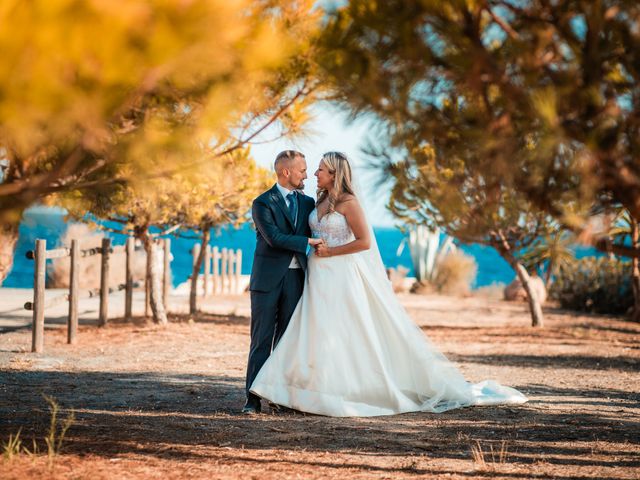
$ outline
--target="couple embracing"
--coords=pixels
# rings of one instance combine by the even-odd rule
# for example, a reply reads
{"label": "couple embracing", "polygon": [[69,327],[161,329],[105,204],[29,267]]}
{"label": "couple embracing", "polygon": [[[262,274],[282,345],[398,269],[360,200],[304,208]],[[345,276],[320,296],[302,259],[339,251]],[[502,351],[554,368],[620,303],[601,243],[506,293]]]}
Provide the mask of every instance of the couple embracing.
{"label": "couple embracing", "polygon": [[277,405],[304,412],[337,417],[386,415],[420,411],[439,412],[466,406],[522,403],[528,400],[522,393],[491,380],[475,384],[468,383],[459,371],[425,336],[409,317],[392,290],[370,226],[354,192],[351,167],[345,155],[336,151],[324,154],[317,169],[318,201],[301,193],[308,172],[305,157],[301,152],[288,150],[280,153],[275,160],[277,184],[254,200],[252,214],[257,233],[257,242],[250,282],[251,300],[251,343],[247,369],[245,413],[260,413],[262,398]]}

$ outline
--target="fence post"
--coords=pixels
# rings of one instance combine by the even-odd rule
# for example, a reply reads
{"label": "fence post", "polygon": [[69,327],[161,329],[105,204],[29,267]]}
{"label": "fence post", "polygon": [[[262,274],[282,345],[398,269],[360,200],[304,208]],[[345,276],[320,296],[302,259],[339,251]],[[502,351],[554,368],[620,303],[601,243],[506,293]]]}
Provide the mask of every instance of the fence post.
{"label": "fence post", "polygon": [[101,270],[100,293],[99,324],[101,326],[106,325],[108,318],[108,306],[109,284],[109,264],[111,241],[109,238],[102,238],[101,261]]}
{"label": "fence post", "polygon": [[236,286],[235,269],[234,271],[236,259],[235,251],[233,249],[229,249],[229,294],[235,294]]}
{"label": "fence post", "polygon": [[242,250],[237,248],[236,253],[236,264],[235,268],[236,282],[236,293],[238,294],[242,294],[240,286],[241,284],[242,262]]}
{"label": "fence post", "polygon": [[125,320],[131,320],[132,316],[133,287],[133,259],[135,244],[134,246],[135,239],[131,236],[127,238],[126,245],[126,266],[125,289]]}
{"label": "fence post", "polygon": [[163,281],[163,302],[166,310],[168,311],[168,305],[167,305],[171,282],[170,259],[170,248],[171,242],[170,238],[164,238],[164,258]]}
{"label": "fence post", "polygon": [[208,297],[210,289],[209,288],[210,283],[211,263],[211,247],[208,243],[205,247],[204,266],[204,285],[203,283],[204,291],[204,297]]}
{"label": "fence post", "polygon": [[212,249],[212,260],[213,266],[212,264],[213,278],[213,294],[217,294],[220,289],[221,291],[220,284],[220,269],[219,265],[220,261],[220,255],[219,248],[215,245]]}
{"label": "fence post", "polygon": [[33,316],[32,333],[32,352],[39,353],[43,351],[44,317],[44,301],[45,279],[46,255],[46,240],[42,239],[37,239],[35,250],[34,287]]}
{"label": "fence post", "polygon": [[[153,260],[153,248],[150,249],[152,253],[148,253],[145,247],[146,256],[145,279],[145,317],[149,317],[151,314],[150,298],[151,292],[151,263]],[[153,240],[150,241],[153,242]]]}
{"label": "fence post", "polygon": [[67,344],[74,344],[76,341],[76,337],[78,326],[78,311],[79,275],[80,259],[79,240],[73,239],[71,243],[70,270],[69,305],[69,309],[67,339]]}
{"label": "fence post", "polygon": [[228,259],[229,257],[227,248],[223,248],[221,251],[221,294],[224,294],[226,292],[228,284],[228,278],[227,274],[228,270]]}

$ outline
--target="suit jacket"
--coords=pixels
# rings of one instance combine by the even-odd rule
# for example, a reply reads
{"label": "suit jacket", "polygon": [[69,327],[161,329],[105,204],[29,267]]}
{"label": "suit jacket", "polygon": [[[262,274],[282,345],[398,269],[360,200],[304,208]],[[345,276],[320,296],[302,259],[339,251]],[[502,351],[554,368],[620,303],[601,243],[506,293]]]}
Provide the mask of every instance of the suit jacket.
{"label": "suit jacket", "polygon": [[315,205],[314,199],[303,194],[298,194],[298,217],[296,222],[292,219],[285,201],[275,184],[271,189],[258,196],[252,203],[252,216],[256,229],[256,249],[254,257],[250,281],[250,290],[267,292],[273,290],[279,283],[287,272],[293,255],[295,254],[303,269],[307,268],[307,255],[308,239],[311,235],[308,218]]}

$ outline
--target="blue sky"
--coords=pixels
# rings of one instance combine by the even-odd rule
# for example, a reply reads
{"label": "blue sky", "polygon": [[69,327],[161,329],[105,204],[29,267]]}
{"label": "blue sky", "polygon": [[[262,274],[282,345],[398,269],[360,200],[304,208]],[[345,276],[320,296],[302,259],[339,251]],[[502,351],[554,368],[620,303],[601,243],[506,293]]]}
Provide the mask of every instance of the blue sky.
{"label": "blue sky", "polygon": [[[297,149],[305,154],[309,171],[308,178],[305,182],[305,193],[315,198],[316,186],[316,180],[313,174],[316,170],[320,161],[322,154],[328,151],[340,151],[346,153],[350,161],[364,198],[360,200],[367,211],[368,217],[375,226],[391,226],[397,223],[384,206],[389,196],[389,188],[374,188],[374,183],[369,172],[365,168],[365,158],[361,150],[372,127],[371,121],[361,120],[351,120],[347,113],[327,103],[314,106],[313,111],[314,116],[307,127],[308,134],[302,139],[282,139],[252,146],[252,155],[261,166],[272,169],[273,162],[276,156],[280,151],[288,149]],[[260,139],[273,138],[273,132],[267,132]]]}

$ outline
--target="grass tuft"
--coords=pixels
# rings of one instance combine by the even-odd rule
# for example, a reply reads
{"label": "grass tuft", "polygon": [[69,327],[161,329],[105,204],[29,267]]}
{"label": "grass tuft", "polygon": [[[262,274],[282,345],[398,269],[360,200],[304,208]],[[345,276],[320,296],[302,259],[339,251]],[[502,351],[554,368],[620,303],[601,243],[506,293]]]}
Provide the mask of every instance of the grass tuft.
{"label": "grass tuft", "polygon": [[13,459],[13,457],[19,455],[22,450],[22,442],[20,438],[21,429],[19,429],[15,436],[11,433],[7,442],[3,442],[2,447],[3,453],[3,457],[9,461]]}
{"label": "grass tuft", "polygon": [[484,469],[494,470],[496,466],[506,463],[508,454],[507,442],[504,439],[500,444],[500,449],[496,450],[491,442],[489,443],[488,448],[484,451],[480,441],[476,440],[474,444],[471,445],[471,453],[474,462],[479,469],[486,470]]}
{"label": "grass tuft", "polygon": [[75,413],[72,409],[64,421],[58,422],[59,405],[55,399],[44,394],[43,396],[49,405],[51,415],[49,431],[45,441],[47,448],[47,454],[50,462],[60,453],[65,436],[68,430],[75,421]]}

